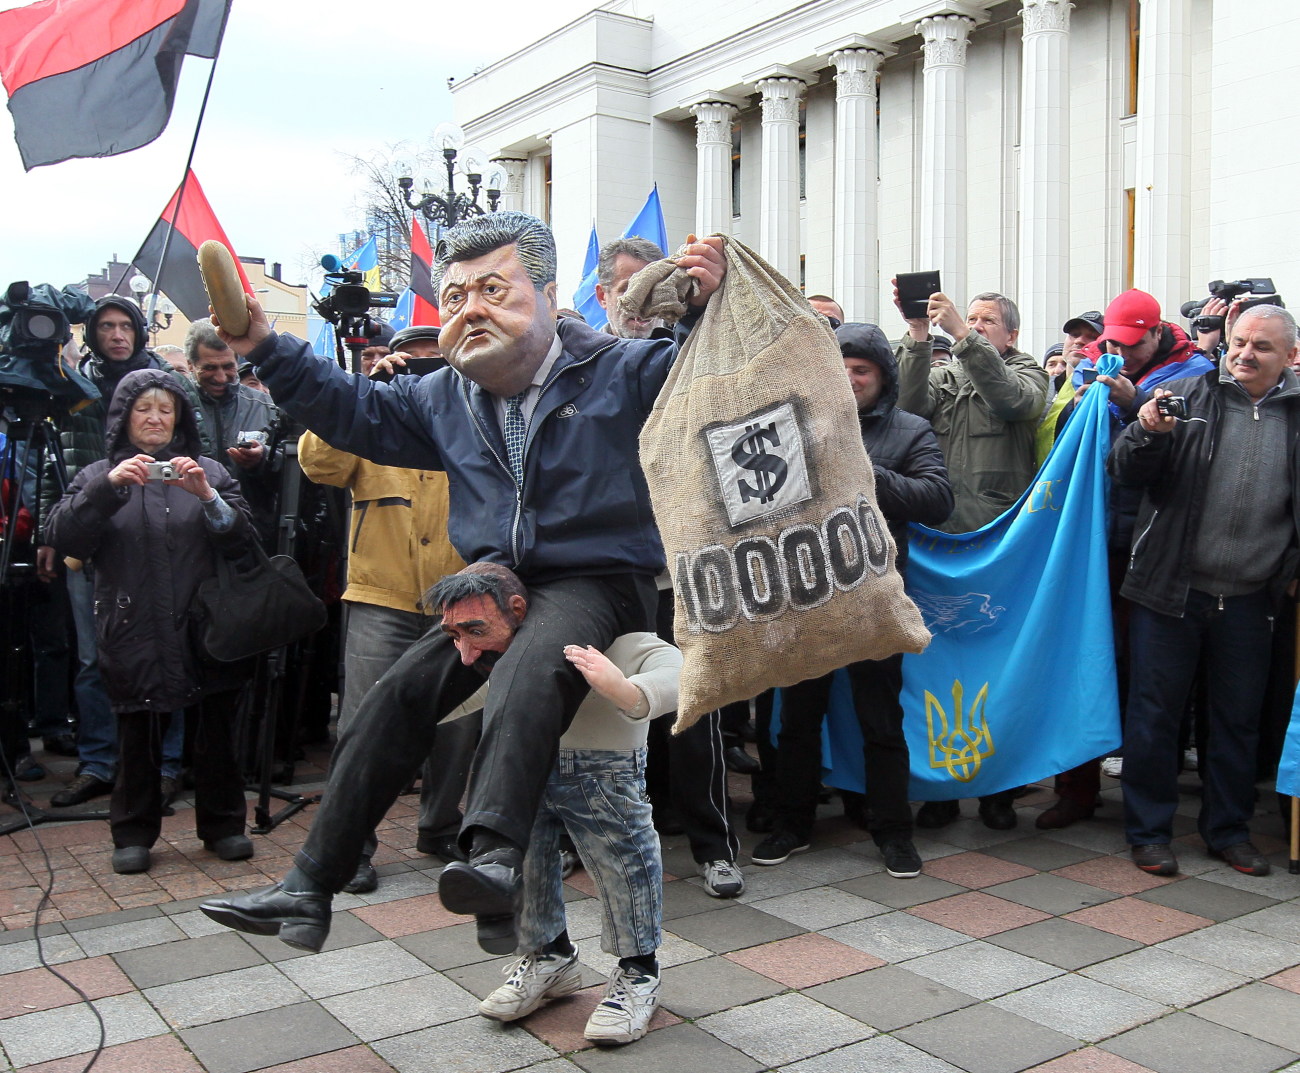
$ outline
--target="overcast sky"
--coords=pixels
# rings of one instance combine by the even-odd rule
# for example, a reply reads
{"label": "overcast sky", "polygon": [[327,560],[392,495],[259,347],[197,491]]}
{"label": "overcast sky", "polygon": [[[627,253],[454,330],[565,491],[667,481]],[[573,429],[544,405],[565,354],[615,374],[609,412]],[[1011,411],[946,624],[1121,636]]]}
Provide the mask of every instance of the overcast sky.
{"label": "overcast sky", "polygon": [[[454,118],[447,77],[461,78],[535,40],[598,5],[599,0],[498,0],[491,4],[431,4],[421,0],[234,0],[193,167],[237,253],[282,262],[288,282],[307,282],[304,263],[312,250],[332,247],[338,233],[361,227],[355,180],[342,154],[371,155],[399,141],[425,142],[438,122]],[[0,289],[16,278],[62,285],[101,270],[113,254],[131,258],[179,184],[211,62],[188,56],[171,122],[158,141],[128,154],[22,170],[8,111],[0,112]],[[0,0],[0,10],[26,5],[18,0]]]}

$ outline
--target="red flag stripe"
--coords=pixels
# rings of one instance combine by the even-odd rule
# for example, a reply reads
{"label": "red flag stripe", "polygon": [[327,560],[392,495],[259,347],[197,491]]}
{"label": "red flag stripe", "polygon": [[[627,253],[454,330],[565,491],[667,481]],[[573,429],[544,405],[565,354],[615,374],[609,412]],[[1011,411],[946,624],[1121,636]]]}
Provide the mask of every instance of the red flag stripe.
{"label": "red flag stripe", "polygon": [[26,84],[83,67],[143,36],[179,14],[185,8],[185,0],[42,0],[29,6],[0,12],[0,75],[10,96]]}
{"label": "red flag stripe", "polygon": [[440,326],[440,317],[431,281],[432,250],[427,237],[417,218],[413,218],[411,234],[411,273],[410,286],[415,295],[411,324]]}

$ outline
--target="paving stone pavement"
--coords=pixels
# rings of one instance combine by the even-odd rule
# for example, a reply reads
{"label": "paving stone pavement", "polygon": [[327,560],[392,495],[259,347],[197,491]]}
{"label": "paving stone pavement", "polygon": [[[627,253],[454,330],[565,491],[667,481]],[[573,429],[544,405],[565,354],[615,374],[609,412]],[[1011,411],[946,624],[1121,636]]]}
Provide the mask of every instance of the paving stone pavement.
{"label": "paving stone pavement", "polygon": [[[477,1001],[500,983],[503,960],[477,948],[473,924],[442,909],[436,894],[441,862],[416,851],[416,798],[399,799],[380,829],[378,892],[337,898],[330,940],[318,956],[224,929],[196,911],[205,896],[262,886],[281,876],[311,823],[311,807],[259,837],[251,862],[220,862],[201,849],[187,797],[167,820],[148,875],[115,876],[103,821],[49,824],[0,839],[0,1058],[21,1073],[71,1073],[85,1068],[99,1042],[99,1023],[65,978],[99,1011],[107,1038],[94,1069],[108,1073],[500,1073],[507,1071],[657,1073],[706,1068],[712,1073],[1210,1073],[1300,1070],[1300,877],[1289,875],[1272,792],[1261,786],[1255,841],[1275,865],[1272,877],[1254,880],[1208,858],[1189,824],[1177,843],[1183,874],[1166,880],[1137,872],[1124,852],[1118,787],[1108,779],[1097,817],[1064,831],[1038,831],[1033,821],[1053,797],[1045,785],[1021,798],[1015,832],[985,830],[967,801],[963,819],[943,830],[917,833],[926,874],[910,881],[889,878],[870,839],[826,803],[810,851],[769,869],[747,863],[756,836],[744,833],[746,893],[730,902],[707,896],[683,837],[664,838],[665,908],[661,1007],[646,1038],[627,1048],[592,1048],[581,1031],[615,959],[599,950],[600,918],[589,879],[580,871],[566,884],[571,934],[578,942],[584,989],[516,1024],[502,1025],[477,1016]],[[328,754],[317,747],[298,768],[298,791],[319,790]],[[53,776],[29,789],[40,807],[69,775],[71,763],[48,758]],[[1195,815],[1196,776],[1183,775],[1181,816]],[[732,778],[738,822],[749,802],[747,779]],[[36,938],[34,915],[52,874],[53,882]]]}

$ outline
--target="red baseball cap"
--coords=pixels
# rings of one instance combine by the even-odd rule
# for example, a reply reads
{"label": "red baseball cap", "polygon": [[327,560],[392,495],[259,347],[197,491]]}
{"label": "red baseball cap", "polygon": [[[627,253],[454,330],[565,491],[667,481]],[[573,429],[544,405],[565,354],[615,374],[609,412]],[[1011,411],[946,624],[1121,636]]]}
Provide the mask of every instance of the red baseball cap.
{"label": "red baseball cap", "polygon": [[1105,311],[1102,338],[1126,346],[1133,346],[1152,328],[1160,324],[1161,320],[1159,303],[1152,294],[1136,289],[1132,289],[1121,294],[1110,303]]}

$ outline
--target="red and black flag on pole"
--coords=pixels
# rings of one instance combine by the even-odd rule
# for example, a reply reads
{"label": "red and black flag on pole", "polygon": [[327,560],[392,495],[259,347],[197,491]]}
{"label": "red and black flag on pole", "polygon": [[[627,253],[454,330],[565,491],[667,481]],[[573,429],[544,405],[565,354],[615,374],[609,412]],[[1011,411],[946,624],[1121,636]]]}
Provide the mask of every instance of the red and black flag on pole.
{"label": "red and black flag on pole", "polygon": [[411,220],[411,264],[410,287],[414,295],[414,306],[410,320],[410,325],[440,325],[440,317],[431,280],[432,250],[426,235],[417,218]]}
{"label": "red and black flag on pole", "polygon": [[25,170],[74,158],[110,156],[136,149],[157,139],[169,120],[185,54],[216,59],[231,0],[41,0],[27,6],[0,12],[0,76],[9,95],[8,107],[14,118],[15,136]]}
{"label": "red and black flag on pole", "polygon": [[[169,297],[190,321],[209,316],[209,301],[197,263],[197,250],[206,239],[220,240],[234,255],[235,251],[212,210],[192,169],[136,254],[131,268],[154,280],[155,288]],[[236,255],[235,260],[245,292],[252,293],[242,265]],[[169,241],[167,235],[169,226],[174,227]]]}

